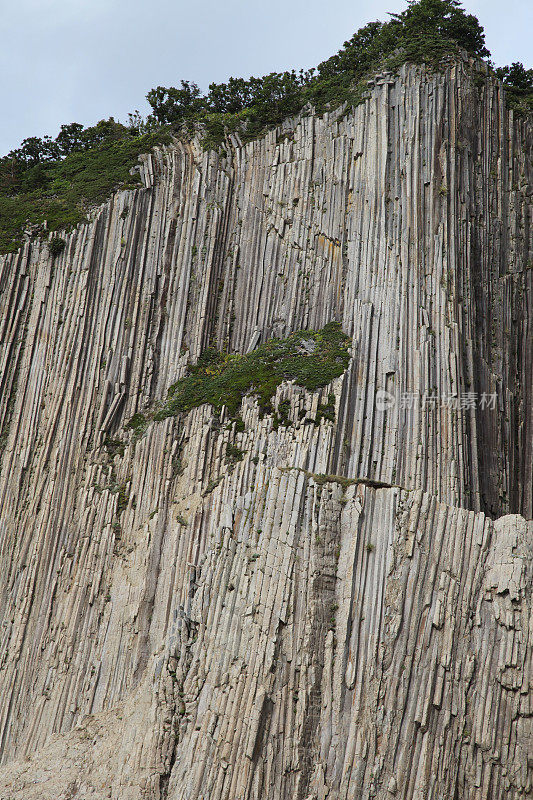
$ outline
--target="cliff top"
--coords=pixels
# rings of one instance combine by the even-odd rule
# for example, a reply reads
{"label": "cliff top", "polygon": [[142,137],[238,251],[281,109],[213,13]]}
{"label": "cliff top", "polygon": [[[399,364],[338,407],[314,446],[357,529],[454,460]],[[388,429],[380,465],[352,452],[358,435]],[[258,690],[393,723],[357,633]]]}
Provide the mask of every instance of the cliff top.
{"label": "cliff top", "polygon": [[[138,186],[138,178],[134,169],[140,155],[150,151],[155,145],[169,142],[173,131],[188,135],[200,128],[205,149],[221,147],[228,132],[238,132],[243,141],[250,141],[308,107],[320,114],[344,104],[354,107],[363,100],[368,89],[368,78],[380,70],[396,71],[403,63],[424,64],[437,71],[450,58],[484,59],[489,57],[483,29],[476,17],[463,11],[458,0],[409,0],[407,9],[386,22],[371,22],[356,32],[335,55],[318,65],[316,69],[274,73],[258,78],[230,78],[226,84],[212,83],[204,95],[194,82],[181,81],[181,88],[157,86],[147,94],[153,112],[144,120],[136,111],[125,126],[109,118],[88,129],[77,123],[63,125],[57,137],[30,137],[17,149],[0,159],[0,253],[18,250],[26,233],[38,235],[71,227],[84,220],[87,209],[104,201],[117,189]],[[509,106],[523,114],[533,110],[533,69],[525,69],[520,62],[494,70],[490,60],[488,66],[493,75],[503,81]],[[56,240],[51,249],[60,252],[61,242]]]}

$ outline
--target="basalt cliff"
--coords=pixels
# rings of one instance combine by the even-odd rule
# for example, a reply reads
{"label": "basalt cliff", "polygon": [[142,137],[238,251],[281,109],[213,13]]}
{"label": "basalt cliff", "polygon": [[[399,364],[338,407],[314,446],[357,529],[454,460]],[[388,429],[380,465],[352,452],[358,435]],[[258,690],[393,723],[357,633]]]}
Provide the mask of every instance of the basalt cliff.
{"label": "basalt cliff", "polygon": [[[501,85],[479,64],[457,61],[437,73],[412,65],[374,78],[361,105],[318,116],[309,111],[247,145],[232,135],[219,152],[204,152],[198,140],[176,140],[141,159],[141,188],[119,192],[66,237],[67,248],[53,259],[44,240],[0,259],[0,510],[0,799],[5,800],[389,800],[522,800],[533,792],[533,411],[532,124],[506,108]],[[288,380],[276,389],[275,415],[262,413],[253,394],[243,398],[241,424],[208,404],[134,428],[131,419],[150,411],[208,347],[240,354],[298,330],[319,330],[336,320],[351,341],[348,368],[328,386],[312,392]]]}

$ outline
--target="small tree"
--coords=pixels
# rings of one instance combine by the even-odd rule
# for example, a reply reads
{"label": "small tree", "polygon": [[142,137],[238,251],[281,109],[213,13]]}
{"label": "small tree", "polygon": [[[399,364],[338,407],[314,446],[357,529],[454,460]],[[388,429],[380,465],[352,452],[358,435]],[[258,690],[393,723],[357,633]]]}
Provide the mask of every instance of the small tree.
{"label": "small tree", "polygon": [[237,113],[243,109],[250,106],[253,101],[253,79],[246,80],[242,78],[235,78],[231,77],[228,82],[219,84],[213,83],[209,86],[208,103],[210,111],[217,113]]}
{"label": "small tree", "polygon": [[480,58],[488,57],[490,54],[485,45],[485,35],[482,27],[474,15],[466,14],[458,0],[409,0],[409,7],[401,14],[392,14],[392,31],[398,34],[399,43],[404,46],[407,55],[413,52],[418,56],[422,47],[426,46],[429,54],[433,50],[447,50],[455,45]]}
{"label": "small tree", "polygon": [[84,129],[81,135],[81,140],[83,145],[83,149],[90,149],[108,142],[116,141],[122,139],[129,134],[128,129],[123,125],[111,117],[106,120],[101,120],[94,126]]}
{"label": "small tree", "polygon": [[529,112],[533,111],[533,69],[526,69],[521,62],[515,62],[509,66],[501,67],[496,70],[497,75],[503,83],[506,90],[507,99],[510,107],[519,112]]}
{"label": "small tree", "polygon": [[84,125],[74,122],[73,123],[62,125],[60,129],[60,132],[56,138],[56,142],[60,150],[61,156],[66,156],[73,152],[84,149],[84,141],[83,137]]}
{"label": "small tree", "polygon": [[514,91],[523,94],[527,94],[533,92],[533,69],[525,69],[521,62],[515,62],[509,66],[498,68],[496,71],[497,76],[502,80],[505,86],[510,88]]}
{"label": "small tree", "polygon": [[205,99],[201,95],[201,91],[195,83],[187,81],[181,81],[181,88],[170,87],[166,88],[160,86],[150,91],[146,97],[152,109],[153,116],[160,124],[171,123],[177,123],[193,116],[206,107]]}
{"label": "small tree", "polygon": [[40,163],[57,160],[59,156],[59,148],[53,139],[48,135],[43,138],[37,137],[30,137],[22,141],[21,147],[14,151],[10,154],[27,166],[32,166]]}

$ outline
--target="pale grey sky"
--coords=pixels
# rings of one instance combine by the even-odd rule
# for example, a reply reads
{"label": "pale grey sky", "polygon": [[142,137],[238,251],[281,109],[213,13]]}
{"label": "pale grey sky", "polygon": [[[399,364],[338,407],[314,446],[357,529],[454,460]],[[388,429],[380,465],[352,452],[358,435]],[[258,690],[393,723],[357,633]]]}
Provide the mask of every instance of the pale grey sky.
{"label": "pale grey sky", "polygon": [[[4,154],[30,135],[57,134],[60,124],[77,121],[87,125],[111,116],[126,122],[128,112],[137,109],[146,114],[145,93],[156,85],[177,85],[181,79],[193,80],[205,90],[210,82],[222,82],[232,75],[245,77],[287,69],[314,66],[337,51],[360,26],[406,8],[405,0],[209,0],[51,0],[0,0],[2,47],[0,51],[0,107],[4,111],[0,129],[0,154]],[[497,66],[518,61],[532,67],[531,37],[533,30],[533,0],[466,0],[465,8],[478,17],[486,32],[487,45]]]}

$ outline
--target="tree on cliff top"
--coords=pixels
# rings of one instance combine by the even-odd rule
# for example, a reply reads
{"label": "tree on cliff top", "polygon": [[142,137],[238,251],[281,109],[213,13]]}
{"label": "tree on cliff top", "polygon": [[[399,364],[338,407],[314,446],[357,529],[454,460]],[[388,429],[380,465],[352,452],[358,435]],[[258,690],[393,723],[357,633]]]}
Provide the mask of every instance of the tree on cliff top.
{"label": "tree on cliff top", "polygon": [[[465,12],[458,0],[408,0],[407,8],[399,14],[391,14],[388,22],[371,22],[356,32],[335,55],[308,71],[272,73],[262,77],[232,78],[226,83],[212,83],[205,95],[194,82],[182,81],[179,87],[156,87],[146,95],[153,113],[144,121],[136,111],[125,126],[111,118],[86,128],[78,123],[63,125],[57,137],[30,137],[0,161],[0,253],[20,246],[25,225],[42,226],[46,219],[48,231],[79,223],[87,206],[103,202],[115,188],[135,185],[137,178],[131,173],[140,153],[147,152],[156,144],[169,139],[169,128],[180,130],[202,125],[205,148],[221,145],[228,131],[237,131],[244,140],[251,140],[311,104],[319,114],[345,103],[353,106],[360,102],[367,88],[366,80],[382,68],[394,70],[407,61],[437,68],[445,58],[464,52],[476,58],[489,57],[483,30],[476,17]],[[505,85],[510,105],[521,111],[533,110],[533,72],[517,62],[496,72]]]}
{"label": "tree on cliff top", "polygon": [[[330,105],[353,99],[355,86],[359,80],[384,64],[394,67],[405,61],[438,64],[444,56],[464,50],[473,56],[481,58],[489,56],[482,27],[476,17],[465,12],[457,0],[410,0],[407,9],[399,14],[391,14],[391,20],[385,23],[372,22],[356,32],[337,54],[319,65],[316,70],[296,72],[272,73],[261,78],[232,78],[225,84],[211,84],[207,95],[201,96],[195,84],[182,83],[183,89],[159,87],[147,94],[154,121],[169,123],[196,121],[221,123],[221,119],[209,120],[209,114],[241,115],[241,122],[245,120],[247,134],[253,136],[261,129],[277,123],[310,102],[320,111]],[[192,85],[195,90],[193,103],[183,90]]]}

